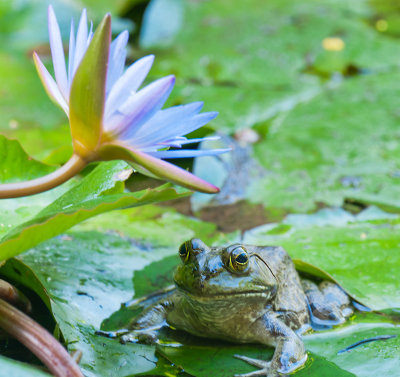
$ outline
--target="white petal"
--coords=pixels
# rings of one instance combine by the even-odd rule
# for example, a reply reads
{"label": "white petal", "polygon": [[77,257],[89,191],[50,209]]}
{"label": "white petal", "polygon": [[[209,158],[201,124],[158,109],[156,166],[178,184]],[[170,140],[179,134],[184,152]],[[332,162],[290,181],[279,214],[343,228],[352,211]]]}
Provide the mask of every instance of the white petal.
{"label": "white petal", "polygon": [[57,83],[64,98],[67,100],[69,91],[68,88],[67,74],[66,72],[65,59],[62,40],[60,30],[51,4],[48,8],[48,28],[50,44],[52,58],[55,75]]}
{"label": "white petal", "polygon": [[69,48],[68,69],[68,77],[69,89],[72,82],[73,76],[74,55],[75,53],[75,34],[74,22],[72,18],[71,25],[70,35],[69,44]]}
{"label": "white petal", "polygon": [[124,69],[126,56],[126,45],[128,41],[129,34],[126,30],[121,33],[118,36],[111,44],[110,49],[109,60],[109,64],[107,74],[107,84],[106,93],[109,93],[110,90],[115,83],[122,74]]}
{"label": "white petal", "polygon": [[191,157],[208,156],[222,154],[230,151],[232,149],[228,148],[226,149],[221,149],[199,150],[194,150],[196,149],[188,150],[179,150],[150,152],[146,152],[154,157],[165,159],[163,158],[186,158]]}
{"label": "white petal", "polygon": [[121,103],[127,99],[130,94],[138,89],[147,75],[152,65],[154,59],[154,55],[149,55],[138,60],[130,66],[120,78],[119,78],[111,89],[106,101],[105,118],[107,123],[107,118],[111,117]]}
{"label": "white petal", "polygon": [[91,20],[90,25],[90,27],[88,35],[86,45],[86,49],[89,46],[94,34],[93,29],[93,23]]}
{"label": "white petal", "polygon": [[86,10],[85,8],[82,12],[78,28],[74,57],[73,74],[74,74],[80,63],[84,54],[85,54],[87,47],[88,32],[87,25],[87,17]]}
{"label": "white petal", "polygon": [[49,73],[41,61],[36,53],[34,52],[33,56],[36,67],[40,78],[45,89],[51,100],[60,106],[65,112],[68,117],[69,113],[69,108],[56,83],[52,76]]}
{"label": "white petal", "polygon": [[179,148],[183,145],[197,143],[205,141],[217,140],[221,138],[218,136],[209,136],[211,137],[198,138],[190,139],[179,137],[160,143],[160,148],[167,146],[173,147],[175,148]]}

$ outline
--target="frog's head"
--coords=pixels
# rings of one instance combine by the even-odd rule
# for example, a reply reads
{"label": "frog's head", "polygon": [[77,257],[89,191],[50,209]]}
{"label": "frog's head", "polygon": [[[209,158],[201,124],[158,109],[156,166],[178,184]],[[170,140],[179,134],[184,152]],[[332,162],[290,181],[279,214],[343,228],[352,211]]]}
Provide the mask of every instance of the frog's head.
{"label": "frog's head", "polygon": [[177,287],[182,292],[204,300],[236,298],[246,300],[246,298],[256,298],[264,302],[275,296],[277,289],[277,282],[274,273],[268,265],[268,261],[263,260],[257,253],[258,247],[238,244],[234,244],[227,247],[209,247],[198,239],[193,239],[182,244],[179,249],[179,253],[182,263],[175,271],[174,280]]}

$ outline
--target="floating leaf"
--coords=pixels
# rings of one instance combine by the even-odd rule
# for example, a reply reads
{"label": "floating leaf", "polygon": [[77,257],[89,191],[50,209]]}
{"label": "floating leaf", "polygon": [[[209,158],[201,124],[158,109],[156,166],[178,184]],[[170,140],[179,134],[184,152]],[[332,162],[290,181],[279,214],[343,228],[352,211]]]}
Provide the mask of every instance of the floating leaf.
{"label": "floating leaf", "polygon": [[[289,232],[281,234],[269,234],[271,227],[265,228],[261,227],[245,232],[244,243],[263,245],[279,245],[284,247],[293,258],[302,260],[324,270],[355,298],[367,306],[375,310],[400,307],[400,300],[398,294],[400,283],[397,272],[400,267],[399,241],[397,235],[400,224],[400,219],[385,219],[370,221],[361,221],[348,224],[338,222],[337,216],[331,216],[332,224],[326,223],[326,216],[321,217],[318,213],[313,215],[308,215],[307,226],[292,226]],[[320,226],[311,219],[321,218],[323,222]]]}
{"label": "floating leaf", "polygon": [[123,189],[123,181],[129,177],[130,171],[126,163],[122,162],[107,162],[100,165],[79,183],[30,219],[14,228],[4,235],[0,242],[0,258],[4,260],[20,253],[68,229],[74,225],[86,219],[104,212],[116,209],[142,205],[164,200],[170,200],[189,193],[178,194],[173,188],[166,186],[156,189],[132,193],[120,193]]}
{"label": "floating leaf", "polygon": [[51,375],[41,370],[37,367],[33,366],[7,358],[3,356],[0,356],[0,371],[1,369],[0,375],[3,377],[13,376],[24,377],[50,377]]}

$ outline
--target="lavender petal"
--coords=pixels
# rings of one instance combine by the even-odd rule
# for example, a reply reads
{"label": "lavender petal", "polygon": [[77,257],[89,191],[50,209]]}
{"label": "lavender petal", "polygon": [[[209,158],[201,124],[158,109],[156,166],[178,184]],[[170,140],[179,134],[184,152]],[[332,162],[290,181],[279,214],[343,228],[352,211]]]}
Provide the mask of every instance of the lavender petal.
{"label": "lavender petal", "polygon": [[74,75],[82,59],[82,58],[86,51],[87,47],[88,32],[87,25],[87,15],[86,10],[85,8],[82,12],[78,28],[74,57],[73,71],[73,75]]}
{"label": "lavender petal", "polygon": [[54,11],[51,5],[48,8],[48,28],[51,52],[54,70],[56,81],[61,93],[66,100],[68,100],[68,92],[69,94],[67,76],[65,64],[65,59],[62,40],[60,31]]}
{"label": "lavender petal", "polygon": [[125,30],[117,36],[117,38],[111,43],[110,48],[109,64],[108,68],[107,77],[107,87],[106,92],[107,94],[121,75],[122,75],[125,64],[126,54],[126,46],[128,41],[129,35],[128,31]]}
{"label": "lavender petal", "polygon": [[115,83],[111,89],[106,101],[105,119],[110,118],[117,109],[121,102],[138,89],[147,75],[151,67],[154,60],[154,55],[149,55],[138,60],[129,67],[125,72]]}
{"label": "lavender petal", "polygon": [[164,159],[165,158],[186,158],[191,157],[208,156],[222,154],[230,151],[232,149],[229,148],[225,149],[221,149],[199,150],[173,150],[150,152],[148,152],[148,154],[158,158]]}
{"label": "lavender petal", "polygon": [[174,76],[171,75],[155,81],[147,86],[143,89],[128,98],[123,105],[117,109],[122,114],[110,120],[110,123],[107,122],[107,130],[118,136],[119,139],[123,139],[132,137],[142,124],[154,115],[163,106],[173,87],[175,80]]}
{"label": "lavender petal", "polygon": [[40,78],[45,89],[51,100],[60,106],[69,117],[69,110],[68,106],[57,85],[55,81],[45,67],[36,53],[34,52],[33,56],[34,62]]}
{"label": "lavender petal", "polygon": [[181,136],[189,133],[199,128],[213,119],[219,114],[215,112],[207,112],[195,115],[189,119],[175,119],[175,125],[173,121],[170,123],[166,124],[161,123],[157,124],[151,119],[154,124],[153,129],[149,132],[145,134],[141,132],[140,138],[135,138],[135,143],[136,147],[146,147],[149,143],[154,144],[159,143],[177,136]]}
{"label": "lavender petal", "polygon": [[75,47],[75,31],[74,22],[72,18],[71,25],[70,33],[69,46],[68,69],[68,78],[69,90],[71,85],[73,77],[73,67],[74,63]]}

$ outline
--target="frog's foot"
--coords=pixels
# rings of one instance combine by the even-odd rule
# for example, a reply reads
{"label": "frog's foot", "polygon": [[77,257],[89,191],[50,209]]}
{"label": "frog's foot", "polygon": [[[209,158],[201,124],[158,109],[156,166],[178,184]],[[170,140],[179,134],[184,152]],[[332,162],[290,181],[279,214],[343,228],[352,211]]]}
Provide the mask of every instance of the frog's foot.
{"label": "frog's foot", "polygon": [[238,377],[253,377],[260,376],[275,377],[280,375],[278,373],[271,370],[271,362],[264,361],[264,360],[255,359],[240,355],[234,355],[235,358],[242,360],[260,369],[253,372],[248,373],[244,374],[236,374],[233,376]]}
{"label": "frog's foot", "polygon": [[120,341],[122,344],[131,343],[138,343],[153,344],[157,342],[158,341],[157,332],[153,330],[134,330],[120,337]]}
{"label": "frog's foot", "polygon": [[349,307],[349,300],[347,295],[343,292],[339,286],[330,282],[325,281],[318,286],[313,282],[312,282],[303,278],[302,283],[304,291],[307,297],[312,325],[314,329],[318,329],[332,326],[344,323],[347,316],[351,315],[352,311]]}

